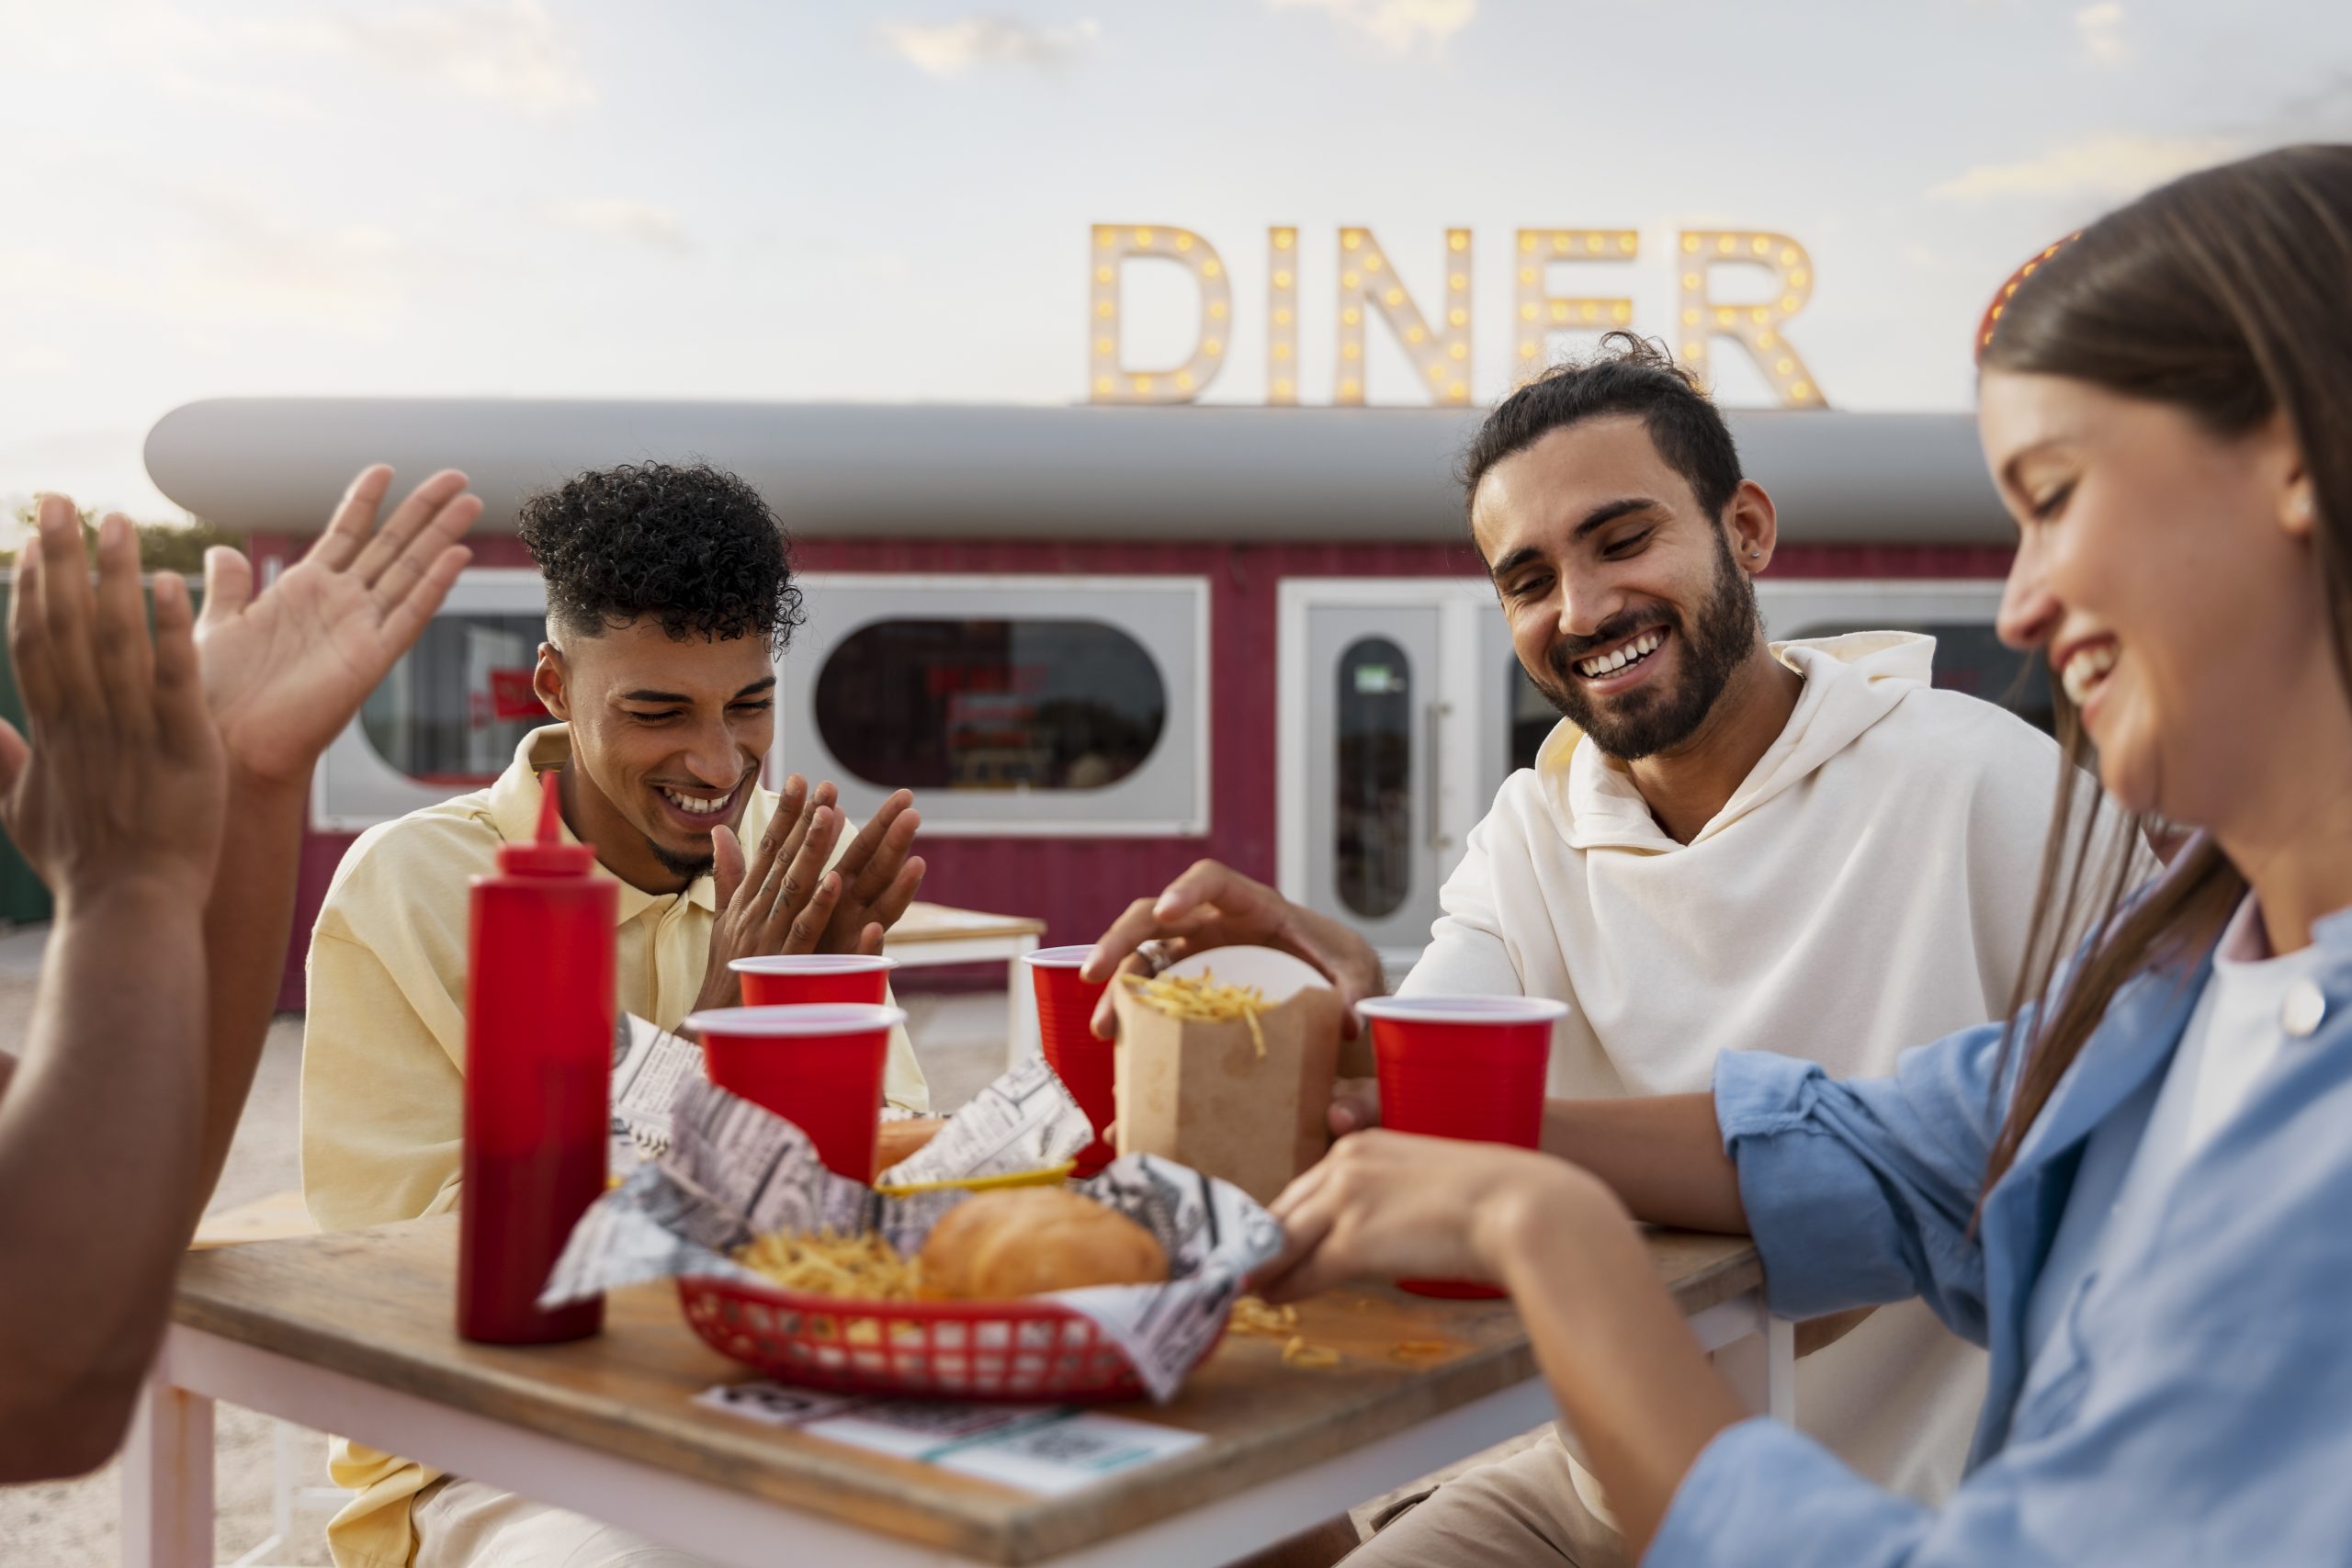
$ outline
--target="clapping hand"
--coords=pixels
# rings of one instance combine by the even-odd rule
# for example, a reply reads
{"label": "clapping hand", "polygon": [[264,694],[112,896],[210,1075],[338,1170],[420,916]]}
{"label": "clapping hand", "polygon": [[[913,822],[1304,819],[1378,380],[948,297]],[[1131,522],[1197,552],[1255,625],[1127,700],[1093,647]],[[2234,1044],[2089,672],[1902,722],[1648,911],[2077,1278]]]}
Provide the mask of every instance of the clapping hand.
{"label": "clapping hand", "polygon": [[910,852],[922,821],[910,792],[901,789],[887,799],[832,866],[843,887],[816,951],[839,953],[880,954],[888,930],[903,915],[922,885],[926,863]]}
{"label": "clapping hand", "polygon": [[697,1010],[739,1005],[741,982],[729,966],[737,958],[816,952],[842,895],[842,878],[825,869],[842,822],[830,782],[812,789],[797,773],[786,779],[775,810],[748,865],[736,832],[723,824],[712,829],[716,919]]}
{"label": "clapping hand", "polygon": [[797,773],[786,779],[775,812],[748,865],[735,833],[722,825],[713,829],[715,892],[718,916],[698,1009],[736,1005],[741,987],[728,964],[735,958],[806,953],[879,953],[888,927],[900,917],[922,880],[923,862],[909,854],[920,820],[903,790],[888,801],[835,863],[831,853],[844,822],[830,781],[811,787]]}

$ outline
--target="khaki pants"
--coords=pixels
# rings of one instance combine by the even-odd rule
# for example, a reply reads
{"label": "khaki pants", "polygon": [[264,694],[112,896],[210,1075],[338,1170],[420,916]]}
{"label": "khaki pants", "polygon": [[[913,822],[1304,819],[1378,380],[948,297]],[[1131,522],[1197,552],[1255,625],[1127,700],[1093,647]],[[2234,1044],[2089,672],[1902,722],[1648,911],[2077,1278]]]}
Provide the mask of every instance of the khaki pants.
{"label": "khaki pants", "polygon": [[1543,1568],[1630,1568],[1622,1536],[1586,1508],[1573,1483],[1566,1450],[1555,1430],[1532,1446],[1499,1461],[1481,1465],[1422,1495],[1398,1503],[1373,1521],[1376,1534],[1345,1560],[1353,1568],[1489,1568],[1543,1564]]}
{"label": "khaki pants", "polygon": [[443,1478],[419,1494],[413,1502],[411,1517],[417,1539],[412,1568],[707,1568],[701,1560],[577,1515],[517,1497],[489,1485],[458,1478]]}

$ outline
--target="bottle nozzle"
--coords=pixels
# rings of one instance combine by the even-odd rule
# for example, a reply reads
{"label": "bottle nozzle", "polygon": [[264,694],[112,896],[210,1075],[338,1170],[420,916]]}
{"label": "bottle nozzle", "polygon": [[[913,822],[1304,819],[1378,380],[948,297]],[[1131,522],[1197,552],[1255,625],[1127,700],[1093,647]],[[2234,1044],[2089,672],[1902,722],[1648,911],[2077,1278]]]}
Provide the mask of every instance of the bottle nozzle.
{"label": "bottle nozzle", "polygon": [[560,770],[549,770],[537,775],[543,795],[535,838],[501,843],[496,853],[501,873],[536,876],[588,875],[595,866],[594,850],[583,841],[566,842],[560,788]]}
{"label": "bottle nozzle", "polygon": [[560,770],[551,769],[540,774],[543,796],[536,840],[542,845],[556,845],[561,842],[561,821],[560,790]]}

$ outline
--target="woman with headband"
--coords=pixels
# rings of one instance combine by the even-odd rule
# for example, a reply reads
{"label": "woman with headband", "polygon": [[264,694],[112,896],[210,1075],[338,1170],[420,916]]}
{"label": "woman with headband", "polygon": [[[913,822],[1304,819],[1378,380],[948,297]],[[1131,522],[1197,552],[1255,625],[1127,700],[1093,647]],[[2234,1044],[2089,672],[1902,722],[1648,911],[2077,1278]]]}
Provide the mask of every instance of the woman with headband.
{"label": "woman with headband", "polygon": [[[2303,146],[2190,175],[2142,198],[2035,258],[1998,293],[1977,336],[1982,445],[2020,535],[1998,627],[2011,646],[2042,650],[2062,693],[2062,738],[2129,813],[2197,830],[2161,879],[2135,890],[2083,874],[2107,856],[2053,829],[2014,1017],[1913,1050],[1893,1079],[1833,1081],[1809,1062],[1727,1052],[1708,1095],[1555,1106],[1541,1153],[1374,1132],[1349,1136],[1276,1202],[1291,1239],[1260,1282],[1278,1301],[1363,1275],[1486,1279],[1510,1290],[1554,1393],[1645,1563],[1928,1564],[2345,1561],[2352,1540],[2352,146]],[[1989,1390],[1966,1480],[1939,1510],[1871,1486],[1792,1428],[1748,1415],[1703,1357],[1649,1266],[1635,1220],[1754,1235],[1775,1312],[1796,1319],[1917,1296],[1990,1353]],[[2083,947],[2054,951],[2083,908],[2102,917]]]}

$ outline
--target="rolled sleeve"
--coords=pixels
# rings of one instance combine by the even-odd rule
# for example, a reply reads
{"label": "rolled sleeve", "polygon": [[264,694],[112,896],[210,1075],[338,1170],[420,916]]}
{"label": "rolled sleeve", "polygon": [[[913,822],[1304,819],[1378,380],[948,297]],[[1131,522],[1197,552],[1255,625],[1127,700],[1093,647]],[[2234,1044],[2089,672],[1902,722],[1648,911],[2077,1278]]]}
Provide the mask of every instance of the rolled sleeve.
{"label": "rolled sleeve", "polygon": [[1713,1088],[1719,1127],[1766,1271],[1769,1303],[1776,1314],[1795,1318],[1922,1296],[1953,1331],[1981,1345],[1985,1337],[1982,1246],[1971,1228],[1993,1129],[1990,1075],[1997,1069],[1999,1026],[1988,1024],[1905,1053],[1893,1078],[1838,1081],[1812,1062],[1762,1053],[1726,1053],[1717,1063]]}

